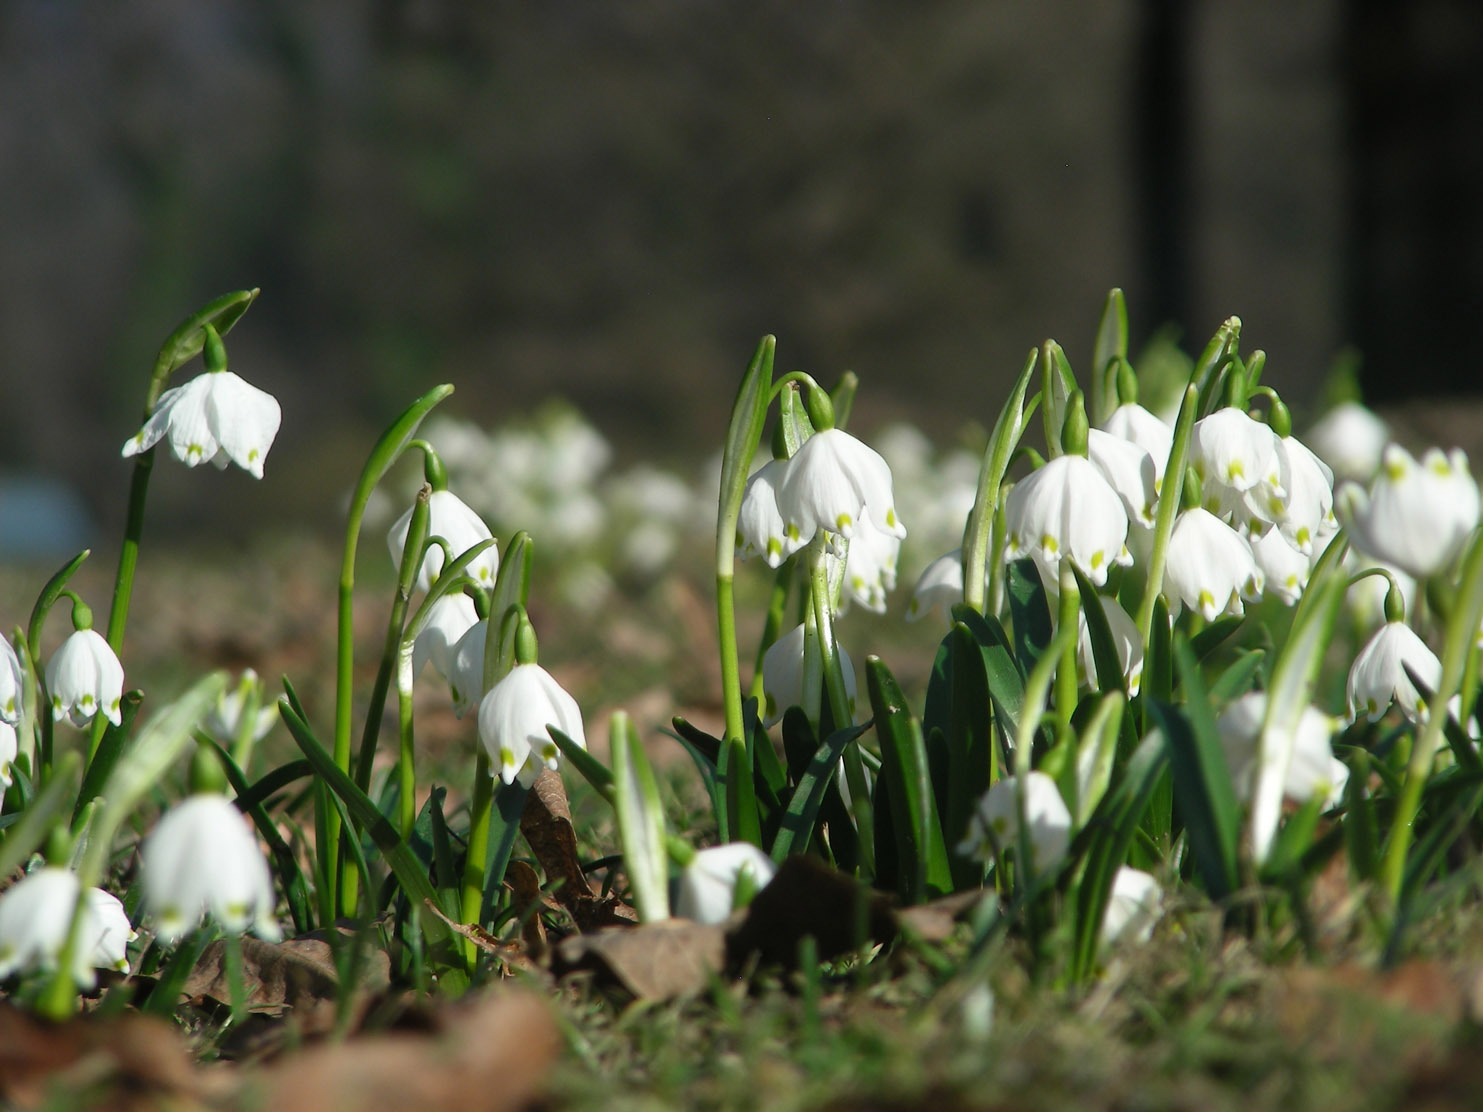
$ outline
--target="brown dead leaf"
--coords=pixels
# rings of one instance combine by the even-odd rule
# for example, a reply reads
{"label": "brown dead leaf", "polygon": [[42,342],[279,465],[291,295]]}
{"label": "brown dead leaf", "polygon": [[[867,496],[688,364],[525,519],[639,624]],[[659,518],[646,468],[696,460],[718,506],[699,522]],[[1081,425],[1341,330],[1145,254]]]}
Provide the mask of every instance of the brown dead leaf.
{"label": "brown dead leaf", "polygon": [[765,963],[791,967],[797,962],[799,941],[808,936],[815,937],[819,959],[828,959],[851,950],[868,941],[889,941],[898,933],[892,910],[885,897],[817,858],[802,855],[786,858],[775,876],[754,898],[742,923],[727,934],[727,951],[732,966],[739,966],[754,953]]}
{"label": "brown dead leaf", "polygon": [[549,880],[558,883],[553,896],[570,914],[580,930],[589,931],[618,923],[636,921],[632,910],[614,898],[595,895],[581,865],[568,801],[560,775],[544,768],[527,797],[521,820],[521,830]]}
{"label": "brown dead leaf", "polygon": [[557,973],[562,974],[579,970],[593,970],[617,982],[638,998],[660,1000],[690,995],[702,991],[725,966],[726,936],[724,928],[680,919],[671,919],[637,926],[611,928],[589,934],[570,936],[558,944],[555,950]]}
{"label": "brown dead leaf", "polygon": [[902,929],[928,942],[943,942],[952,935],[957,923],[985,898],[993,898],[993,894],[981,889],[974,889],[939,898],[923,905],[895,910],[895,919]]}
{"label": "brown dead leaf", "polygon": [[540,909],[553,905],[554,901],[542,891],[539,878],[533,867],[526,861],[516,860],[510,862],[506,870],[505,881],[512,891],[512,907],[522,926],[522,936],[527,954],[534,960],[539,961],[547,951],[546,931],[540,915]]}
{"label": "brown dead leaf", "polygon": [[344,1042],[313,1047],[259,1072],[243,1088],[241,1106],[284,1112],[400,1112],[407,1109],[458,1109],[462,1112],[508,1112],[527,1107],[537,1094],[560,1045],[558,1030],[546,1004],[533,995],[522,993],[489,993],[469,1005],[439,1011],[441,1029],[433,1035],[400,1032],[363,1036]]}

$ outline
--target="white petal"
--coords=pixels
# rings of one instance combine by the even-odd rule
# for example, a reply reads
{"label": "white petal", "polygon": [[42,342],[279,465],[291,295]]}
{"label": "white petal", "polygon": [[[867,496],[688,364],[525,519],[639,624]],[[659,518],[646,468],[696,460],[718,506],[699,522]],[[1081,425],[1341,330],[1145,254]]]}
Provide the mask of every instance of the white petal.
{"label": "white petal", "polygon": [[205,375],[210,381],[205,408],[208,420],[222,451],[236,464],[257,478],[262,479],[264,462],[280,426],[281,408],[273,396],[249,384],[228,370]]}

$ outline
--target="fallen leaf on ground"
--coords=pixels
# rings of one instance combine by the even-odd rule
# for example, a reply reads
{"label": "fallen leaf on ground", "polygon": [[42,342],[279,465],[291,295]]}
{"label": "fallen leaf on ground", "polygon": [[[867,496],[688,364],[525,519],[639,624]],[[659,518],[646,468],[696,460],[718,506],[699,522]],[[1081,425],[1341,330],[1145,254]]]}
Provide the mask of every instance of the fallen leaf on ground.
{"label": "fallen leaf on ground", "polygon": [[558,882],[553,896],[570,914],[580,930],[588,931],[617,923],[637,921],[634,912],[615,898],[595,896],[578,857],[575,831],[571,821],[569,802],[560,775],[544,768],[528,794],[520,822],[521,830],[550,882]]}
{"label": "fallen leaf on ground", "polygon": [[682,919],[672,919],[629,927],[616,927],[564,939],[554,950],[558,975],[580,970],[594,970],[613,979],[638,998],[659,1000],[691,995],[704,989],[726,964],[726,935],[723,928]]}
{"label": "fallen leaf on ground", "polygon": [[897,927],[888,899],[817,858],[800,855],[787,858],[771,881],[759,891],[748,908],[745,918],[727,937],[727,952],[733,966],[739,966],[755,953],[765,963],[792,967],[798,960],[798,942],[810,935],[816,940],[818,958],[824,961],[872,941],[884,942],[896,937]]}

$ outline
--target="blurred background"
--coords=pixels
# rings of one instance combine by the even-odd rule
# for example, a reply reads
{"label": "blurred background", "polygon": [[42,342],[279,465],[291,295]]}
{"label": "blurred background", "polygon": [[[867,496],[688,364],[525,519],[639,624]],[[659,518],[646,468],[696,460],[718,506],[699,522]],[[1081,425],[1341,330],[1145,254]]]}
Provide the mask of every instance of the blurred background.
{"label": "blurred background", "polygon": [[[374,433],[431,384],[457,384],[447,410],[487,428],[565,396],[613,443],[618,459],[692,465],[717,446],[736,381],[761,333],[777,333],[780,368],[861,375],[856,428],[905,417],[946,442],[967,422],[991,422],[1028,349],[1053,336],[1083,370],[1106,289],[1127,290],[1135,350],[1157,334],[1197,351],[1225,316],[1244,319],[1243,348],[1269,352],[1268,378],[1297,404],[1312,403],[1335,360],[1357,358],[1368,399],[1380,403],[1477,391],[1475,330],[1483,316],[1483,7],[1474,0],[1055,1],[1051,3],[635,0],[619,4],[472,4],[459,0],[4,0],[0,17],[0,534],[12,554],[116,537],[128,480],[118,449],[137,428],[146,376],[161,340],[187,312],[225,290],[260,285],[263,295],[228,340],[232,368],[282,401],[285,420],[264,481],[157,467],[149,530],[237,540],[264,526],[330,532]],[[69,500],[82,537],[57,540],[23,510]]]}

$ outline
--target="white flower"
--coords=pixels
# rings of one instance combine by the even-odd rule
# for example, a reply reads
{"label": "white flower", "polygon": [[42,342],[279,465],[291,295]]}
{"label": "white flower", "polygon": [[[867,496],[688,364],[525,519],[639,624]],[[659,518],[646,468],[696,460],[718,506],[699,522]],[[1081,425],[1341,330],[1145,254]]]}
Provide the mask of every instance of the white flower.
{"label": "white flower", "polygon": [[1390,439],[1390,430],[1386,423],[1359,402],[1345,402],[1328,411],[1308,432],[1304,440],[1331,469],[1337,479],[1368,483],[1380,468],[1383,450]]}
{"label": "white flower", "polygon": [[1382,568],[1394,578],[1404,605],[1404,613],[1412,614],[1417,592],[1416,580],[1398,567],[1365,556],[1352,547],[1344,555],[1343,566],[1353,582],[1345,596],[1345,605],[1358,630],[1367,632],[1377,629],[1386,622],[1385,603],[1389,590],[1389,582],[1384,576],[1369,575],[1354,581],[1356,573],[1372,568]]}
{"label": "white flower", "polygon": [[1150,527],[1155,523],[1157,501],[1155,464],[1148,451],[1136,443],[1097,429],[1089,429],[1087,443],[1088,457],[1099,469],[1122,500],[1130,521]]}
{"label": "white flower", "polygon": [[[14,726],[0,719],[0,785],[8,789],[13,783],[12,765],[18,754],[18,738]],[[3,802],[3,791],[0,791],[0,802]]]}
{"label": "white flower", "polygon": [[274,918],[274,898],[270,871],[249,822],[229,798],[217,793],[195,793],[163,815],[140,849],[145,903],[156,919],[158,936],[168,943],[178,939],[198,925],[203,915],[209,913],[227,932],[239,933],[250,927],[257,936],[276,941],[281,935]]}
{"label": "white flower", "polygon": [[1267,522],[1279,520],[1286,506],[1288,493],[1281,481],[1281,463],[1278,450],[1279,439],[1270,427],[1237,408],[1225,407],[1194,423],[1189,456],[1203,482],[1205,499],[1225,505],[1234,499],[1243,502],[1249,514]]}
{"label": "white flower", "polygon": [[1120,941],[1139,943],[1147,941],[1162,912],[1163,891],[1157,880],[1149,873],[1123,865],[1115,876],[1101,925],[1100,940],[1102,946],[1106,947]]}
{"label": "white flower", "polygon": [[[1272,765],[1285,765],[1282,793],[1300,804],[1314,797],[1324,798],[1326,807],[1335,806],[1340,800],[1348,778],[1348,767],[1333,755],[1331,741],[1338,725],[1333,718],[1309,706],[1303,709],[1294,735],[1268,738],[1269,745],[1277,747],[1265,755]],[[1258,742],[1269,696],[1264,692],[1252,692],[1237,698],[1218,717],[1217,726],[1237,797],[1244,802],[1252,797],[1257,773]]]}
{"label": "white flower", "polygon": [[[765,704],[764,713],[764,725],[770,726],[780,720],[787,708],[803,705],[804,659],[804,627],[801,623],[776,640],[764,653],[762,667]],[[857,695],[857,679],[851,658],[842,646],[837,648],[849,706],[853,712]]]}
{"label": "white flower", "polygon": [[1352,717],[1357,718],[1362,714],[1373,720],[1380,718],[1393,700],[1412,721],[1424,721],[1427,709],[1421,695],[1407,673],[1407,667],[1433,693],[1441,682],[1442,663],[1416,633],[1401,621],[1387,621],[1357,654],[1349,672],[1346,689],[1348,706]]}
{"label": "white flower", "polygon": [[1417,578],[1429,577],[1447,568],[1461,551],[1479,520],[1479,490],[1469,471],[1467,458],[1459,448],[1447,455],[1432,447],[1419,463],[1399,445],[1391,444],[1385,449],[1382,468],[1368,495],[1354,483],[1344,486],[1338,503],[1356,545],[1368,554],[1396,565]]}
{"label": "white flower", "polygon": [[[482,541],[492,539],[491,531],[475,511],[449,490],[431,492],[428,510],[428,538],[441,537],[447,543],[450,554],[455,557]],[[466,567],[465,573],[482,587],[492,587],[497,577],[499,561],[496,546],[490,545]],[[419,589],[426,591],[442,570],[445,559],[440,545],[430,545],[419,569],[416,584]],[[388,544],[394,564],[399,568],[413,512],[410,508],[393,525],[388,535]]]}
{"label": "white flower", "polygon": [[1238,615],[1243,612],[1241,598],[1258,599],[1263,586],[1263,577],[1247,540],[1228,525],[1203,508],[1196,507],[1181,513],[1174,526],[1166,553],[1164,592],[1177,616],[1180,604],[1197,610],[1210,622],[1224,612]]}
{"label": "white flower", "polygon": [[457,642],[452,651],[452,668],[447,676],[456,716],[460,718],[480,701],[484,693],[484,660],[487,641],[488,622],[476,621]]}
{"label": "white flower", "polygon": [[[235,687],[222,693],[203,724],[206,731],[218,739],[236,741],[243,729],[243,717],[251,696],[255,695],[260,686],[259,678],[253,669],[245,669]],[[254,742],[262,739],[271,729],[279,717],[276,704],[270,700],[268,706],[259,706],[250,729],[250,736]]]}
{"label": "white flower", "polygon": [[771,460],[758,469],[747,481],[740,508],[737,529],[737,554],[744,558],[760,553],[771,568],[776,568],[807,543],[796,528],[790,530],[778,509],[777,492],[787,466],[787,461]]}
{"label": "white flower", "polygon": [[734,910],[733,899],[737,883],[742,874],[747,874],[755,890],[761,890],[777,872],[777,866],[766,853],[750,843],[731,843],[700,850],[680,874],[674,908],[677,916],[707,924],[723,923]]}
{"label": "white flower", "polygon": [[[418,674],[427,662],[431,661],[436,671],[446,679],[452,680],[456,674],[455,667],[456,652],[464,636],[480,622],[473,600],[460,590],[439,596],[430,609],[427,621],[413,644],[413,675]],[[479,653],[479,664],[482,678],[482,641]]]}
{"label": "white flower", "polygon": [[273,396],[250,385],[231,371],[207,372],[160,395],[157,406],[140,431],[123,446],[122,455],[126,458],[148,450],[166,436],[174,456],[192,468],[207,461],[222,469],[231,461],[260,480],[264,463],[280,425],[281,409]]}
{"label": "white flower", "polygon": [[[79,894],[79,881],[75,874],[61,867],[44,866],[21,879],[0,895],[0,979],[18,972],[55,970],[71,924]],[[78,987],[90,990],[97,981],[93,970],[98,967],[127,972],[126,946],[134,935],[120,901],[102,889],[89,888],[85,896],[85,906],[71,973]]]}
{"label": "white flower", "polygon": [[508,785],[520,776],[523,784],[533,782],[543,764],[552,769],[557,767],[558,750],[547,729],[552,725],[585,749],[585,734],[580,709],[574,699],[538,663],[516,664],[481,700],[478,716],[479,736],[490,758],[492,770]]}
{"label": "white flower", "polygon": [[[1099,594],[1097,598],[1105,615],[1117,654],[1121,671],[1126,680],[1129,696],[1137,695],[1140,689],[1144,655],[1141,635],[1135,622],[1115,599]],[[1084,610],[1078,607],[1079,655],[1085,675],[1094,682],[1096,675],[1095,658]]]}
{"label": "white flower", "polygon": [[878,529],[903,539],[907,533],[896,515],[890,470],[884,459],[861,441],[840,429],[828,429],[811,436],[787,463],[777,487],[777,507],[789,532],[807,544],[819,529],[849,537],[854,533],[856,523],[868,515]]}
{"label": "white flower", "polygon": [[1304,555],[1310,554],[1318,537],[1333,530],[1337,524],[1333,514],[1333,471],[1306,446],[1291,436],[1277,440],[1281,484],[1287,493],[1285,505],[1277,517],[1277,523],[1284,537]]}
{"label": "white flower", "polygon": [[879,615],[885,613],[887,593],[895,588],[901,540],[893,534],[879,530],[868,517],[858,522],[854,535],[849,539],[843,576],[843,586],[848,598]]}
{"label": "white flower", "polygon": [[[1033,867],[1036,873],[1054,869],[1064,858],[1071,836],[1071,815],[1053,779],[1043,772],[1031,771],[1026,777],[1024,789],[1024,808]],[[957,847],[960,854],[987,862],[992,860],[996,846],[1003,853],[1018,853],[1019,825],[1016,795],[1018,782],[1016,776],[1007,776],[992,785],[979,801],[970,821],[966,839]]]}
{"label": "white flower", "polygon": [[23,677],[19,658],[9,640],[0,635],[0,721],[14,725],[19,721],[21,705]]}
{"label": "white flower", "polygon": [[92,629],[75,630],[50,659],[46,669],[46,683],[51,695],[54,720],[69,717],[75,726],[81,727],[101,711],[115,726],[121,723],[120,707],[124,675],[122,665],[105,639]]}
{"label": "white flower", "polygon": [[1261,572],[1265,590],[1280,597],[1286,605],[1294,606],[1306,587],[1311,569],[1309,558],[1290,544],[1282,531],[1273,525],[1261,536],[1249,542],[1257,565]]}
{"label": "white flower", "polygon": [[940,605],[945,614],[950,612],[951,607],[964,600],[964,592],[961,550],[954,550],[932,561],[922,572],[913,588],[912,597],[905,615],[907,621],[916,621]]}
{"label": "white flower", "polygon": [[1102,425],[1103,431],[1133,443],[1148,453],[1154,465],[1156,490],[1162,482],[1173,442],[1173,429],[1156,415],[1136,403],[1126,403],[1119,406]]}
{"label": "white flower", "polygon": [[1097,466],[1083,456],[1067,454],[1051,460],[1012,487],[1006,498],[1006,561],[1032,555],[1047,581],[1058,581],[1060,560],[1067,557],[1095,586],[1104,584],[1111,564],[1131,564],[1132,558],[1126,547],[1128,517],[1122,501]]}

